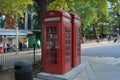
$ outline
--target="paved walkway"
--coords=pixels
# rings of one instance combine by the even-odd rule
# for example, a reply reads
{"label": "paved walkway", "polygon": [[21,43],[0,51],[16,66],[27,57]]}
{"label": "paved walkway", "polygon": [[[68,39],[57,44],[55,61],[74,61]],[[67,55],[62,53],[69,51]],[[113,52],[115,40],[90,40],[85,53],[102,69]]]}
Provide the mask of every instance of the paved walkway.
{"label": "paved walkway", "polygon": [[[118,64],[115,64],[114,60],[115,61],[112,57],[111,63],[109,62],[110,63],[103,61],[106,60],[110,60],[108,59],[104,59],[103,57],[93,61],[92,58],[93,57],[86,57],[84,56],[82,60],[84,60],[81,62],[86,64],[86,65],[85,69],[73,80],[120,80],[120,62],[119,62],[115,62]],[[116,58],[116,61],[118,60],[119,61],[119,59]],[[114,64],[112,64],[113,61]]]}
{"label": "paved walkway", "polygon": [[95,45],[95,46],[108,44],[111,43],[113,43],[113,41],[107,42],[109,41],[103,41],[98,43],[96,42],[89,43],[91,42],[87,43],[82,43],[81,46],[83,47],[90,46],[88,47],[93,46]]}

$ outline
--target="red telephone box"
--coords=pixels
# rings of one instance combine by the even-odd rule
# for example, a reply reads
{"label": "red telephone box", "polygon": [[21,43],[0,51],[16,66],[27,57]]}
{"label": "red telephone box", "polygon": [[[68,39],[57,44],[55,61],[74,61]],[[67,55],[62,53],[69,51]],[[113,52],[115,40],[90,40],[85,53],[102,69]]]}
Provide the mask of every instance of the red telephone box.
{"label": "red telephone box", "polygon": [[80,17],[77,13],[72,13],[74,12],[70,13],[70,14],[72,18],[72,22],[71,20],[72,24],[72,66],[74,67],[80,64],[81,62],[81,34],[80,36],[81,30]]}
{"label": "red telephone box", "polygon": [[71,38],[71,16],[67,12],[60,10],[52,10],[50,11],[49,11],[43,14],[43,18],[42,31],[42,37],[43,35],[42,42],[43,40],[42,46],[43,44],[42,49],[42,57],[43,71],[45,72],[59,74],[63,74],[69,71],[69,69],[70,71],[72,67],[71,64],[72,66],[71,57],[72,59],[71,54],[72,54],[71,51],[72,47],[71,46],[72,43]]}

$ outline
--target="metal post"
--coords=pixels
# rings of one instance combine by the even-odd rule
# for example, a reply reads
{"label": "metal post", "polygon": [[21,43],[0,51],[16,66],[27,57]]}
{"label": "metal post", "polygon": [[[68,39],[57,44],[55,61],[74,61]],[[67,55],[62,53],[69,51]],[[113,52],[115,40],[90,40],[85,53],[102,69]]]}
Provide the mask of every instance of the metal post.
{"label": "metal post", "polygon": [[35,62],[35,42],[33,45],[34,49],[33,47],[34,54],[33,56],[34,58],[34,64]]}
{"label": "metal post", "polygon": [[16,13],[15,18],[15,23],[16,35],[16,53],[18,53],[18,50],[19,46],[18,48],[19,44],[19,36],[18,23],[18,15]]}
{"label": "metal post", "polygon": [[18,52],[18,47],[19,43],[18,40],[19,42],[19,37],[18,26],[16,26],[16,52]]}

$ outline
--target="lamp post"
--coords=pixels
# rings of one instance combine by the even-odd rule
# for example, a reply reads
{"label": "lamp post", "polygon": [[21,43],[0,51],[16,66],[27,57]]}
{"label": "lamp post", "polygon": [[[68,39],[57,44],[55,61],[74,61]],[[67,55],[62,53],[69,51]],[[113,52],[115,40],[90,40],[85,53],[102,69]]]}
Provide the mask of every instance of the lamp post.
{"label": "lamp post", "polygon": [[18,27],[16,25],[16,50],[18,53],[18,49],[19,41],[18,43],[19,37]]}
{"label": "lamp post", "polygon": [[16,19],[15,24],[16,36],[16,53],[18,53],[19,43],[19,36],[18,23],[18,15],[16,13],[15,17],[15,21]]}

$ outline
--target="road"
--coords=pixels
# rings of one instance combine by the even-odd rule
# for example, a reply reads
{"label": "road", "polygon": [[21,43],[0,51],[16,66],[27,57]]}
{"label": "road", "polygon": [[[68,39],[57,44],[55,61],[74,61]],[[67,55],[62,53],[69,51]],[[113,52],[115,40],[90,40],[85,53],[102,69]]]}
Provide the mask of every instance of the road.
{"label": "road", "polygon": [[84,56],[92,56],[105,57],[120,57],[120,43],[116,43],[110,42],[109,43],[105,42],[107,43],[100,45],[102,44],[96,44],[89,46],[82,47],[81,52],[83,57]]}

